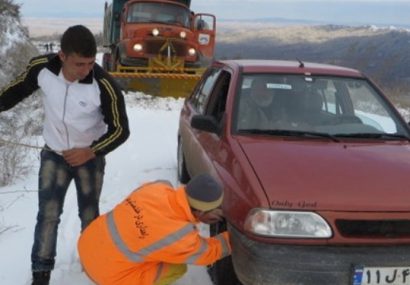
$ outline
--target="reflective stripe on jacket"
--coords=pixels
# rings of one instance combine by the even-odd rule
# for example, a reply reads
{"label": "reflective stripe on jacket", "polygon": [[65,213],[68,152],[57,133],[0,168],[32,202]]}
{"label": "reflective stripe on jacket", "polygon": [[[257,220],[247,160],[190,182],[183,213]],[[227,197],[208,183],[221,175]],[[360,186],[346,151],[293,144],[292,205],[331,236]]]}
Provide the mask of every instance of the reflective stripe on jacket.
{"label": "reflective stripe on jacket", "polygon": [[196,226],[198,222],[192,214],[186,198],[185,189],[182,187],[175,190],[171,186],[161,183],[147,184],[136,190],[110,212],[98,218],[88,226],[81,236],[79,242],[79,251],[81,260],[85,269],[91,278],[98,284],[108,284],[112,285],[129,284],[150,285],[154,283],[156,278],[161,275],[161,269],[168,263],[205,265],[210,264],[230,254],[231,250],[228,240],[228,233],[226,232],[214,237],[206,238],[200,236]]}

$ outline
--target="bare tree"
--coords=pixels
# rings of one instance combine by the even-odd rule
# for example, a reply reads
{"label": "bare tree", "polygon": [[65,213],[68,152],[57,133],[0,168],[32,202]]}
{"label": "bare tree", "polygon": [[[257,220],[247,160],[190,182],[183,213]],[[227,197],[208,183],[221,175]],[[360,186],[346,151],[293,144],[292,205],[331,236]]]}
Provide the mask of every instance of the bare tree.
{"label": "bare tree", "polygon": [[19,19],[20,17],[20,5],[13,2],[15,1],[12,0],[0,0],[0,15],[8,15]]}
{"label": "bare tree", "polygon": [[[13,143],[3,143],[6,141],[17,143],[27,141],[31,136],[40,134],[41,130],[42,112],[39,97],[34,95],[20,103],[16,107],[9,111],[0,114],[0,187],[9,184],[26,174],[30,167],[27,163],[26,157],[28,153],[28,149]],[[30,58],[38,54],[38,51],[30,41],[23,27],[20,22],[20,5],[15,4],[13,0],[0,0],[0,90],[24,70]],[[15,36],[12,42],[9,37],[10,33]]]}

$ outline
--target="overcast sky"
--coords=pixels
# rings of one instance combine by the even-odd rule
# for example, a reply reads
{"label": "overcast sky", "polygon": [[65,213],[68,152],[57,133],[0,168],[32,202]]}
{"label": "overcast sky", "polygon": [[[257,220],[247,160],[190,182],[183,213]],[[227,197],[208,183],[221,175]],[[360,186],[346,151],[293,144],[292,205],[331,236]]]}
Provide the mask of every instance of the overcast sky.
{"label": "overcast sky", "polygon": [[[410,0],[388,0],[384,1],[376,0],[362,0],[358,1],[348,0],[239,0],[192,0],[192,9],[196,12],[203,12],[215,14],[219,20],[228,19],[246,19],[279,18],[303,20],[310,20],[334,24],[372,24],[399,25],[410,26],[410,19],[409,15],[410,7]],[[67,0],[63,1],[59,0],[15,0],[15,3],[22,3],[22,13],[23,17],[46,17],[50,18],[55,17],[67,17],[71,18],[76,17],[100,18],[103,14],[105,0]]]}

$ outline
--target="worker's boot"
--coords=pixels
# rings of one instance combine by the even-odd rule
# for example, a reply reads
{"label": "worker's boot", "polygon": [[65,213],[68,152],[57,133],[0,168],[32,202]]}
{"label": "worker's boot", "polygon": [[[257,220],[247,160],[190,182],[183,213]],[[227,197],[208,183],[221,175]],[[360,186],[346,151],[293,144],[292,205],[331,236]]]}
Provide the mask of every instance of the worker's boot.
{"label": "worker's boot", "polygon": [[50,275],[50,271],[33,271],[33,274],[32,285],[49,285]]}

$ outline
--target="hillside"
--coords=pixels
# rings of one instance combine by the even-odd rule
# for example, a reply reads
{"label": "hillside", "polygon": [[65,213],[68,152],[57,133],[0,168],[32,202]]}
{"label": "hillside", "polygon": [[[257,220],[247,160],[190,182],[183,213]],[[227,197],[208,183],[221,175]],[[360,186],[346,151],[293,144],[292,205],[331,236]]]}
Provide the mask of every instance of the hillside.
{"label": "hillside", "polygon": [[285,59],[319,62],[341,65],[359,69],[374,79],[383,87],[391,89],[399,86],[404,90],[410,89],[410,48],[410,32],[404,29],[384,28],[377,28],[373,26],[350,27],[329,25],[313,26],[290,25],[286,26],[270,26],[265,23],[252,23],[248,25],[241,23],[225,23],[218,33],[217,58],[250,58],[259,59],[263,58],[276,59]]}
{"label": "hillside", "polygon": [[2,59],[0,62],[0,87],[7,83],[11,79],[20,73],[26,65],[29,59],[30,58],[38,53],[38,51],[30,41],[28,37],[27,29],[22,25],[20,21],[19,6],[11,1],[9,0],[0,0],[0,58]]}
{"label": "hillside", "polygon": [[[11,112],[0,113],[0,186],[10,183],[14,179],[25,174],[25,172],[32,167],[24,163],[26,153],[14,145],[4,143],[4,141],[24,142],[26,137],[33,134],[39,134],[41,130],[42,109],[40,107],[40,96],[32,96],[15,107]],[[0,0],[0,89],[24,70],[24,68],[28,63],[29,59],[39,53],[28,37],[26,28],[22,26],[20,21],[19,6],[10,0]]]}

